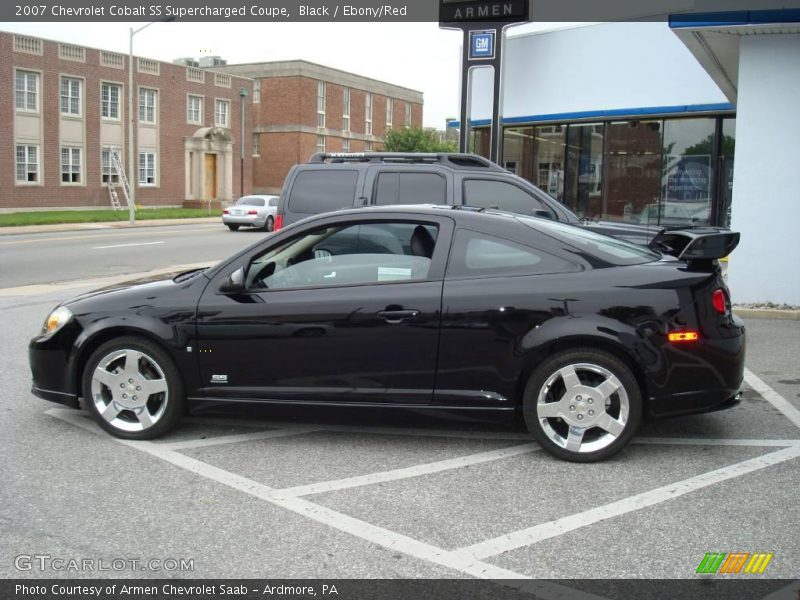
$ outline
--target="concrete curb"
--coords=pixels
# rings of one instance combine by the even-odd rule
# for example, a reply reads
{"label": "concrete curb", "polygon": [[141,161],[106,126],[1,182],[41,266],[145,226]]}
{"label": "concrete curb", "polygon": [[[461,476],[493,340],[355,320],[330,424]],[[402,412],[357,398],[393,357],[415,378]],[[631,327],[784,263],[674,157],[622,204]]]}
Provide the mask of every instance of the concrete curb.
{"label": "concrete curb", "polygon": [[739,317],[747,319],[767,319],[790,320],[800,320],[800,310],[788,310],[766,309],[733,308],[733,312]]}
{"label": "concrete curb", "polygon": [[122,229],[131,228],[136,229],[148,227],[218,223],[222,226],[221,216],[212,217],[143,220],[139,221],[132,227],[127,221],[110,222],[73,223],[40,225],[18,226],[8,226],[0,227],[0,236],[39,233],[74,231],[89,231],[109,229]]}

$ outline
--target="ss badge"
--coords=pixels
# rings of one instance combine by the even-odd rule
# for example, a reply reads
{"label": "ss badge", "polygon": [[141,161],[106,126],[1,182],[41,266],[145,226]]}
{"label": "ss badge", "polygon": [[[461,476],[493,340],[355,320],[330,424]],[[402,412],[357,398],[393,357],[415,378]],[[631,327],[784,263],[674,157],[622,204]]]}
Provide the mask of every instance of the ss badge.
{"label": "ss badge", "polygon": [[225,374],[213,374],[211,378],[211,383],[227,383],[228,381],[228,376]]}

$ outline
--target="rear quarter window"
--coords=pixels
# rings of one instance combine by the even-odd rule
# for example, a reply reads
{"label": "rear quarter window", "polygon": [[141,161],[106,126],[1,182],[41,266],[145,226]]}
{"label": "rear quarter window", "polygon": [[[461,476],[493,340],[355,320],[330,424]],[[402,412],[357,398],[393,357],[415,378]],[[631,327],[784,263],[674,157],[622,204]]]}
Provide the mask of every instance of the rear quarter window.
{"label": "rear quarter window", "polygon": [[325,170],[311,170],[301,171],[296,177],[291,189],[288,205],[289,212],[305,214],[319,214],[353,206],[356,185],[358,177],[358,172],[354,170],[341,170],[327,169]]}
{"label": "rear quarter window", "polygon": [[447,269],[447,278],[484,277],[494,277],[518,275],[535,275],[573,272],[579,270],[578,266],[566,260],[535,248],[490,235],[466,229],[459,229],[456,234]]}

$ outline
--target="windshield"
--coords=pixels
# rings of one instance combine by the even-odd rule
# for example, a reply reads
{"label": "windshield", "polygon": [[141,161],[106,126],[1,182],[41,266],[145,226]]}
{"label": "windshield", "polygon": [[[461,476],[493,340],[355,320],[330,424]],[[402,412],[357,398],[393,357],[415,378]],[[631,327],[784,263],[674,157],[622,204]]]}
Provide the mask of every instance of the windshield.
{"label": "windshield", "polygon": [[249,197],[244,197],[239,199],[236,203],[237,205],[256,206],[262,207],[265,205],[265,201],[263,198]]}
{"label": "windshield", "polygon": [[660,255],[646,248],[615,238],[599,234],[578,226],[569,225],[543,219],[536,219],[525,217],[518,217],[519,221],[543,233],[565,242],[582,253],[597,258],[611,265],[620,266],[638,264],[660,260]]}

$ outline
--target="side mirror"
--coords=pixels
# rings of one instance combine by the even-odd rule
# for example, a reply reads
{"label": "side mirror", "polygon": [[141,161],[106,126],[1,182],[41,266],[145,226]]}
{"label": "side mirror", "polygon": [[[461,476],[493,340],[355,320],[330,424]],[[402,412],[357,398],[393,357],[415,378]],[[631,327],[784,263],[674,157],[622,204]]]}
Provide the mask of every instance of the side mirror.
{"label": "side mirror", "polygon": [[240,267],[231,273],[219,287],[219,291],[224,294],[235,294],[243,292],[245,289],[245,275],[244,268]]}
{"label": "side mirror", "polygon": [[543,218],[552,219],[552,215],[549,210],[543,209],[535,209],[533,212],[534,216],[541,218]]}

